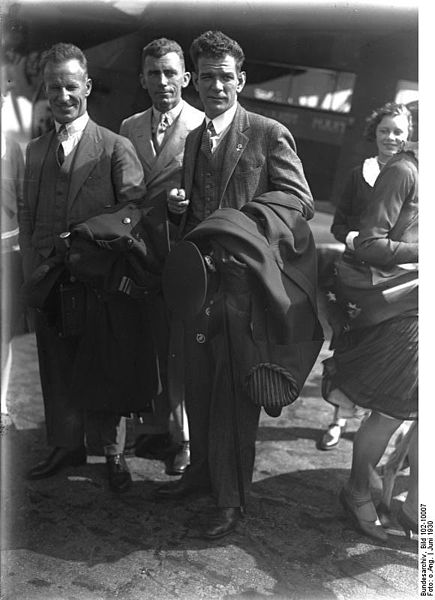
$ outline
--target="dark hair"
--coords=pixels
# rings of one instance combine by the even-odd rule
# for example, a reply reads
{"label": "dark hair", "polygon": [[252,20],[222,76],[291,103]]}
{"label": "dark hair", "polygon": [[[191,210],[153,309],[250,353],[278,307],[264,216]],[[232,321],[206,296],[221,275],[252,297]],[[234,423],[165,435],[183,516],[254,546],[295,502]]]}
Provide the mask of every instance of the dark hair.
{"label": "dark hair", "polygon": [[159,38],[154,40],[149,43],[142,49],[141,62],[142,69],[146,58],[148,56],[156,58],[160,58],[171,52],[176,53],[179,57],[184,67],[185,62],[184,59],[184,55],[183,51],[181,47],[176,41],[165,38]]}
{"label": "dark hair", "polygon": [[389,116],[405,115],[408,120],[408,139],[411,139],[413,128],[413,122],[411,113],[405,104],[400,104],[392,102],[389,102],[381,107],[374,110],[366,120],[366,124],[364,132],[364,136],[366,140],[372,142],[376,140],[376,129],[378,125],[384,117]]}
{"label": "dark hair", "polygon": [[238,43],[220,31],[207,31],[202,34],[193,41],[190,48],[190,55],[196,71],[198,67],[198,58],[202,56],[213,58],[221,58],[227,55],[231,56],[235,59],[237,71],[240,72],[245,58],[244,52]]}
{"label": "dark hair", "polygon": [[81,49],[74,45],[69,43],[57,43],[44,53],[41,59],[42,72],[43,73],[47,64],[59,64],[71,60],[77,60],[87,76],[88,71],[87,68],[87,60]]}

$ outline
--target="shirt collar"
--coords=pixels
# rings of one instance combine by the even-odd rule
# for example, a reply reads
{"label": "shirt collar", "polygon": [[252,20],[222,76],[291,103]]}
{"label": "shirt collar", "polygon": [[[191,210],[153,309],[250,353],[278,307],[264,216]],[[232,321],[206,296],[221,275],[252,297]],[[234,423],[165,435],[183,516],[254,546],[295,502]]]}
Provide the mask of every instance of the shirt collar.
{"label": "shirt collar", "polygon": [[[75,134],[81,133],[85,128],[89,120],[89,116],[87,112],[85,113],[73,121],[65,124],[67,131],[69,137]],[[58,132],[61,126],[61,124],[55,121],[56,132]]]}
{"label": "shirt collar", "polygon": [[[168,118],[169,126],[174,122],[181,112],[184,102],[182,99],[174,108],[166,112],[167,118]],[[160,119],[161,112],[159,111],[153,106],[152,108],[153,120],[155,123],[159,123]]]}
{"label": "shirt collar", "polygon": [[364,160],[363,164],[362,171],[363,178],[369,186],[373,187],[380,172],[380,166],[377,157],[371,157]]}
{"label": "shirt collar", "polygon": [[234,118],[237,107],[237,103],[236,103],[226,111],[213,119],[206,116],[205,118],[206,122],[207,127],[211,120],[217,135],[220,135],[232,122]]}

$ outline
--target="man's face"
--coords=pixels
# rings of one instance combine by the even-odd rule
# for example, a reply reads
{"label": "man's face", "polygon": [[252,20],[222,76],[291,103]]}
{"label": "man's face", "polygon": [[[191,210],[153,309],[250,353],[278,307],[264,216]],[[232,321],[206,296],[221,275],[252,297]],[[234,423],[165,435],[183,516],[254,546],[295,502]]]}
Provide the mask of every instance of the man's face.
{"label": "man's face", "polygon": [[188,86],[190,79],[190,73],[185,72],[183,62],[176,52],[170,52],[159,58],[150,56],[146,56],[142,69],[140,80],[143,88],[147,90],[153,105],[159,112],[166,112],[172,109],[180,102],[181,98],[182,89]]}
{"label": "man's face", "polygon": [[246,81],[246,75],[244,71],[238,72],[236,66],[236,62],[233,56],[227,55],[221,58],[215,58],[203,56],[198,58],[197,72],[193,76],[193,80],[195,88],[198,92],[206,114],[209,118],[213,119],[226,111],[236,103],[238,94],[242,91]]}
{"label": "man's face", "polygon": [[55,120],[60,123],[65,124],[73,121],[85,113],[87,106],[87,100],[92,88],[92,83],[77,59],[71,59],[59,64],[54,64],[48,63],[44,70],[44,80],[47,97]]}

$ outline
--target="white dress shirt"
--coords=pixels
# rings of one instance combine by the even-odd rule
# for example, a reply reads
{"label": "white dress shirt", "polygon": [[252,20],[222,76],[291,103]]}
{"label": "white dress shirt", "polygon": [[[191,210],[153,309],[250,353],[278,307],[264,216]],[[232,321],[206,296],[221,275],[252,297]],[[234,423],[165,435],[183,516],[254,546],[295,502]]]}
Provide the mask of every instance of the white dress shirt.
{"label": "white dress shirt", "polygon": [[[66,128],[67,135],[61,141],[64,152],[65,157],[72,153],[78,144],[82,136],[84,130],[89,120],[89,116],[87,112],[85,113],[73,121],[69,123],[63,124]],[[62,125],[55,120],[55,125],[57,134],[62,126]]]}
{"label": "white dress shirt", "polygon": [[[152,130],[159,147],[161,145],[168,129],[171,127],[180,114],[184,105],[184,101],[182,99],[174,108],[164,113],[159,112],[153,105],[152,110]],[[158,126],[160,122],[161,115],[165,114],[167,121],[167,125],[165,131],[159,131]]]}
{"label": "white dress shirt", "polygon": [[237,102],[233,106],[223,113],[213,119],[206,116],[205,118],[206,122],[207,127],[211,120],[214,128],[217,135],[209,136],[212,144],[211,152],[215,152],[231,125],[235,115],[237,108]]}

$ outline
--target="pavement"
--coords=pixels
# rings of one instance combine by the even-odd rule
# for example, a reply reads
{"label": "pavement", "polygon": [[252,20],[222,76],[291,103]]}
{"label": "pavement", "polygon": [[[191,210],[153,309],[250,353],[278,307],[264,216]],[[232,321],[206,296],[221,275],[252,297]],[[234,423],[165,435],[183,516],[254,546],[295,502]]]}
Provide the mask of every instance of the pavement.
{"label": "pavement", "polygon": [[[25,472],[46,454],[44,418],[34,335],[30,333],[14,337],[10,382],[6,399],[8,415],[2,415],[1,465],[1,600],[400,600],[418,598],[418,541],[407,539],[399,527],[392,524],[387,543],[378,543],[356,531],[339,506],[337,494],[349,474],[353,436],[360,422],[352,418],[337,449],[322,453],[315,444],[332,417],[332,408],[320,397],[321,361],[330,354],[326,342],[298,400],[275,419],[262,412],[258,436],[253,487],[245,517],[235,533],[212,543],[198,537],[198,529],[214,506],[209,496],[197,496],[183,502],[156,502],[151,495],[159,483],[174,479],[164,474],[163,462],[128,456],[134,486],[127,493],[119,495],[109,492],[104,457],[89,455],[87,465],[66,469],[46,480],[26,481]],[[409,472],[402,471],[396,481],[392,505],[394,513],[403,500]]]}

